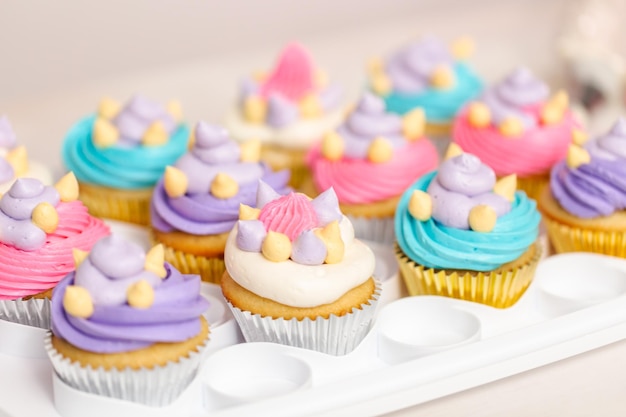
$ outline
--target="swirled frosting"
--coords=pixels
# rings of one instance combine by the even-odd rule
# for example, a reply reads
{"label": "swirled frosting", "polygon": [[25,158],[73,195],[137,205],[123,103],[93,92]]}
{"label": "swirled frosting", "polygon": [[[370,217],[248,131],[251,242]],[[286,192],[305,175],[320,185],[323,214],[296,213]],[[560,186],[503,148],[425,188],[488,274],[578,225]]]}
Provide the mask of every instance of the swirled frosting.
{"label": "swirled frosting", "polygon": [[[35,179],[18,179],[8,192],[0,199],[0,261],[0,299],[14,299],[39,293],[54,287],[74,266],[72,249],[77,248],[87,251],[100,238],[109,234],[109,229],[102,221],[89,215],[85,206],[80,201],[59,202],[59,195],[53,187],[45,187]],[[39,203],[48,203],[53,206],[58,216],[58,224],[53,232],[46,232],[33,223],[31,216]]]}
{"label": "swirled frosting", "polygon": [[590,155],[590,162],[570,167],[565,160],[554,166],[551,172],[550,185],[552,194],[564,210],[575,216],[582,218],[591,218],[610,215],[616,211],[626,209],[626,123],[625,119],[619,119],[607,134],[601,136],[585,145]]}
{"label": "swirled frosting", "polygon": [[[440,122],[450,121],[461,107],[480,93],[483,87],[482,82],[478,77],[465,63],[455,60],[441,41],[432,37],[426,37],[401,49],[395,53],[384,63],[383,72],[390,83],[390,92],[383,94],[388,110],[400,114],[404,114],[417,107],[423,108],[429,121]],[[451,84],[443,88],[437,88],[433,86],[433,76],[444,68],[452,74]]]}
{"label": "swirled frosting", "polygon": [[[535,202],[527,198],[525,194],[520,192],[515,193],[513,201],[509,201],[491,191],[495,183],[495,176],[492,171],[472,155],[464,154],[445,161],[438,172],[429,173],[418,180],[403,194],[396,211],[395,226],[397,241],[403,252],[415,262],[426,267],[440,269],[455,269],[485,271],[492,270],[521,256],[536,241],[540,218]],[[480,205],[490,206],[498,216],[492,231],[487,233],[470,230],[468,220],[470,209]],[[426,220],[419,220],[410,213],[409,206],[414,190],[427,192],[432,200],[432,216]]]}
{"label": "swirled frosting", "polygon": [[[200,278],[196,275],[184,275],[165,262],[165,278],[161,278],[154,273],[144,268],[145,252],[137,245],[114,235],[99,241],[81,264],[66,276],[53,291],[51,310],[52,330],[54,334],[81,349],[98,353],[126,352],[143,348],[158,342],[181,342],[198,334],[201,328],[200,316],[208,307],[208,301],[200,295]],[[93,306],[93,313],[88,317],[78,317],[66,308],[65,296],[68,287],[79,287],[85,290]],[[149,306],[135,307],[128,301],[130,289],[139,282],[146,283],[148,288],[142,290],[153,295],[153,301]]]}
{"label": "swirled frosting", "polygon": [[256,294],[283,304],[296,307],[311,307],[333,302],[351,289],[361,284],[371,277],[374,269],[374,255],[368,247],[354,238],[354,230],[349,220],[341,214],[336,196],[331,188],[312,200],[301,194],[291,193],[282,197],[266,184],[260,184],[257,200],[260,210],[256,219],[240,220],[228,237],[225,252],[225,263],[230,276],[241,286]]}
{"label": "swirled frosting", "polygon": [[[453,140],[465,151],[479,156],[482,161],[494,169],[498,177],[514,173],[521,177],[544,174],[557,162],[565,157],[568,147],[572,140],[572,132],[579,127],[572,114],[566,107],[567,103],[551,104],[548,87],[525,68],[518,68],[501,81],[488,90],[477,103],[486,106],[487,119],[479,125],[472,121],[471,106],[464,108],[455,119],[453,129]],[[558,114],[557,118],[548,122],[544,119],[544,112],[547,105],[553,106]],[[516,131],[507,133],[505,124],[512,122],[517,123]]]}
{"label": "swirled frosting", "polygon": [[[74,173],[79,181],[108,187],[126,189],[135,189],[153,187],[163,173],[165,166],[173,163],[186,151],[189,134],[187,127],[179,123],[159,104],[141,96],[135,96],[120,110],[112,115],[91,115],[81,120],[70,129],[63,143],[62,156],[65,166]],[[146,143],[147,133],[154,125],[158,125],[161,138],[158,143]],[[110,138],[110,142],[98,143],[97,137],[99,132],[94,129],[104,123],[108,128],[100,135],[106,139]]]}
{"label": "swirled frosting", "polygon": [[265,75],[254,78],[246,78],[241,83],[237,108],[227,117],[226,125],[233,137],[238,140],[258,139],[264,142],[273,143],[292,148],[305,148],[327,131],[333,128],[340,122],[343,91],[336,85],[328,83],[315,68],[308,52],[300,44],[292,43],[285,47],[272,71]]}
{"label": "swirled frosting", "polygon": [[[317,190],[324,190],[332,187],[341,203],[350,204],[364,204],[380,201],[398,196],[417,178],[437,167],[438,159],[436,148],[420,134],[416,137],[409,137],[403,127],[403,118],[393,113],[386,111],[384,102],[380,98],[366,92],[355,108],[336,132],[343,143],[343,156],[331,159],[324,155],[320,146],[314,146],[306,158],[313,172],[313,179]],[[371,161],[378,157],[373,147],[375,142],[383,141],[389,149],[390,159],[380,162]]]}
{"label": "swirled frosting", "polygon": [[[173,165],[183,174],[187,185],[184,193],[175,197],[168,195],[165,185],[165,176],[157,183],[151,201],[151,217],[152,225],[155,229],[165,232],[176,230],[198,235],[209,235],[225,233],[230,231],[238,219],[240,204],[254,205],[259,181],[261,179],[285,194],[288,190],[287,184],[289,177],[289,171],[272,172],[265,164],[258,162],[258,154],[255,162],[245,162],[241,160],[242,155],[240,146],[231,140],[226,130],[200,122],[195,129],[195,142],[191,149]],[[214,195],[211,189],[219,173],[229,178],[237,193],[226,198]]]}

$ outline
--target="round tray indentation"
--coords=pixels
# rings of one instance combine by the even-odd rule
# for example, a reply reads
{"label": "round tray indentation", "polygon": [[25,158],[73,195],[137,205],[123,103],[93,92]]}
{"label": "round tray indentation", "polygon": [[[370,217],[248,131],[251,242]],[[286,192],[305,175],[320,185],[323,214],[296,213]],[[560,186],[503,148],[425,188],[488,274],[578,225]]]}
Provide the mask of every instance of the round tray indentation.
{"label": "round tray indentation", "polygon": [[626,261],[609,259],[625,263],[623,269],[619,269],[604,257],[592,254],[575,256],[569,254],[556,256],[543,262],[538,271],[542,276],[537,285],[539,307],[542,312],[551,316],[556,316],[575,311],[616,298],[626,293]]}
{"label": "round tray indentation", "polygon": [[463,345],[480,339],[481,331],[481,322],[474,314],[449,305],[443,300],[420,297],[409,297],[391,303],[384,308],[377,321],[378,340],[378,352],[381,359],[390,364],[395,364]]}
{"label": "round tray indentation", "polygon": [[288,394],[301,389],[310,387],[312,379],[312,370],[309,364],[303,360],[284,352],[281,346],[262,343],[251,343],[232,346],[211,354],[203,368],[201,380],[205,408],[209,410],[215,410],[252,402],[262,399]]}

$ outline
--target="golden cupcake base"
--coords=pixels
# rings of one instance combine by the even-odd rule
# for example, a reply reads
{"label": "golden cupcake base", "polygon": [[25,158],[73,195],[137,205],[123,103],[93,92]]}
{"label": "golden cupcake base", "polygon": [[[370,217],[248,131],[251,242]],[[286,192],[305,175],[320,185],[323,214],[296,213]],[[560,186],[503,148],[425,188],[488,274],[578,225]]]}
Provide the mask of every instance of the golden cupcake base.
{"label": "golden cupcake base", "polygon": [[138,224],[145,226],[149,224],[149,207],[152,194],[152,188],[128,190],[116,189],[79,182],[79,198],[88,209],[89,213],[96,217],[105,218]]}
{"label": "golden cupcake base", "polygon": [[550,176],[549,177],[549,172],[545,174],[526,177],[517,177],[517,189],[525,192],[528,197],[535,200],[539,199],[542,193],[544,188],[548,185]]}
{"label": "golden cupcake base", "polygon": [[281,146],[268,144],[263,144],[261,148],[261,160],[267,163],[273,171],[278,171],[286,169],[290,170],[290,178],[289,185],[298,191],[306,179],[310,177],[310,171],[306,163],[306,158],[307,150],[286,148]]}

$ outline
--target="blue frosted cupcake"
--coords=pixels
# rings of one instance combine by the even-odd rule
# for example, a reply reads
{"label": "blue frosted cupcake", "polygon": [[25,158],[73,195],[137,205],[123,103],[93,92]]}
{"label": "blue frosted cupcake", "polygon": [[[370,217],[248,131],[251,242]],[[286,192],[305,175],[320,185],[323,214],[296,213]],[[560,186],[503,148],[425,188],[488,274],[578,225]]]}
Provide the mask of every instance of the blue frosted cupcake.
{"label": "blue frosted cupcake", "polygon": [[384,98],[389,111],[403,115],[420,108],[425,114],[427,125],[426,135],[431,136],[447,136],[450,130],[452,120],[458,111],[467,103],[481,93],[484,84],[463,60],[471,54],[473,46],[469,39],[460,39],[453,46],[450,52],[439,39],[428,37],[408,45],[393,54],[385,61],[375,60],[370,67],[370,89]]}
{"label": "blue frosted cupcake", "polygon": [[63,143],[62,156],[65,166],[75,174],[80,186],[80,198],[87,207],[92,215],[145,225],[149,222],[149,202],[153,187],[162,176],[166,166],[174,163],[187,149],[189,130],[181,121],[181,110],[178,102],[170,102],[167,107],[141,96],[135,96],[123,107],[109,99],[102,100],[96,114],[85,117],[71,128]]}

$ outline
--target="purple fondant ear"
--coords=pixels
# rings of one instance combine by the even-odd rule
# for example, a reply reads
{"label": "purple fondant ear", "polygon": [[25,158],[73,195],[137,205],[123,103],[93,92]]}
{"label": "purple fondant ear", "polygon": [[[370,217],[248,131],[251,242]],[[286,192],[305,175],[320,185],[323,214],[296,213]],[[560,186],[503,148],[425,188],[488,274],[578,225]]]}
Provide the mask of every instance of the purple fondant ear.
{"label": "purple fondant ear", "polygon": [[280,197],[280,196],[273,188],[263,181],[259,179],[259,183],[257,193],[256,204],[256,208],[262,209],[266,204]]}
{"label": "purple fondant ear", "polygon": [[318,237],[315,234],[312,230],[304,232],[298,236],[293,244],[292,249],[291,259],[295,262],[306,265],[319,265],[323,263],[327,254],[327,249],[323,241]]}
{"label": "purple fondant ear", "polygon": [[239,249],[249,252],[261,252],[262,244],[267,233],[262,222],[258,220],[241,220],[237,222],[238,229],[236,239],[236,244]]}
{"label": "purple fondant ear", "polygon": [[297,106],[278,94],[270,94],[268,101],[268,110],[267,121],[270,125],[278,128],[286,126],[293,122],[298,118],[299,110]]}
{"label": "purple fondant ear", "polygon": [[202,148],[211,148],[226,142],[229,140],[228,134],[226,130],[220,127],[212,125],[202,121],[197,123],[195,130],[195,146]]}
{"label": "purple fondant ear", "polygon": [[311,201],[318,218],[319,226],[322,227],[335,220],[340,221],[342,217],[342,214],[340,210],[337,196],[332,186]]}

